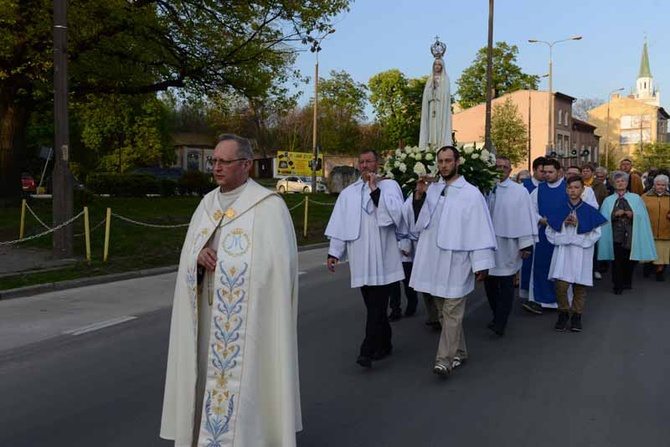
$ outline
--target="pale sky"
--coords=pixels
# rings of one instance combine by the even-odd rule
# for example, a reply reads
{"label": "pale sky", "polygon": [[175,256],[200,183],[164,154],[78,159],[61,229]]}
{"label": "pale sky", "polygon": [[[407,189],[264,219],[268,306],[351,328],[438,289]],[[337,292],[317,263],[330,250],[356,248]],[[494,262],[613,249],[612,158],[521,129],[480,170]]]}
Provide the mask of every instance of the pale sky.
{"label": "pale sky", "polygon": [[[541,75],[548,72],[549,48],[544,44],[526,42],[531,38],[550,42],[581,34],[583,40],[558,43],[553,47],[553,89],[577,98],[596,97],[605,100],[610,91],[623,87],[625,95],[634,88],[639,69],[644,39],[647,35],[652,76],[661,92],[661,106],[670,105],[670,49],[663,41],[670,18],[670,0],[639,0],[633,1],[611,0],[498,0],[495,5],[494,24],[494,41],[504,41],[519,48],[517,63],[525,73]],[[337,18],[336,31],[323,41],[319,59],[320,77],[327,77],[330,70],[345,70],[357,81],[366,84],[373,75],[396,67],[410,78],[429,75],[432,62],[430,47],[436,35],[447,44],[446,65],[453,94],[462,71],[471,64],[479,48],[487,46],[488,0],[356,0],[351,7],[351,11]],[[315,56],[307,50],[298,57],[297,66],[305,75],[313,76]],[[313,97],[313,83],[305,86],[302,103]],[[547,78],[541,81],[540,90],[547,90]]]}

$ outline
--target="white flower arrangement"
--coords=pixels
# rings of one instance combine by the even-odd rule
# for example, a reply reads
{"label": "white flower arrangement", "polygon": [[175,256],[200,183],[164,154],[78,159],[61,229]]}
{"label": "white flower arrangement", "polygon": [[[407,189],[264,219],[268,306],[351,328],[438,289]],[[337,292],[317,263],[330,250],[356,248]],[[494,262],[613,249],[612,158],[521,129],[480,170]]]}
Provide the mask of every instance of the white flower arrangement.
{"label": "white flower arrangement", "polygon": [[[382,175],[387,178],[394,179],[399,183],[403,191],[407,195],[414,190],[417,180],[421,175],[436,176],[439,171],[437,165],[435,151],[430,149],[424,149],[416,147],[407,146],[390,152],[384,164]],[[463,175],[467,181],[485,191],[490,190],[500,175],[495,168],[495,155],[484,148],[478,148],[474,145],[459,148],[461,155],[459,166],[459,173]]]}

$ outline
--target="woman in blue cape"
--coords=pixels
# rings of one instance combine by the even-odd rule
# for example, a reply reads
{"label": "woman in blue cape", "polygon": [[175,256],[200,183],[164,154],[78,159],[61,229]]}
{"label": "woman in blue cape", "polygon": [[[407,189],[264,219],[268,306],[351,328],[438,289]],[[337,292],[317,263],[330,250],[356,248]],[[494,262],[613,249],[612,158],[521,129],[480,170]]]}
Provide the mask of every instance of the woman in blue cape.
{"label": "woman in blue cape", "polygon": [[613,260],[613,289],[615,294],[621,294],[623,290],[632,288],[632,273],[638,261],[654,261],[657,256],[651,227],[646,207],[640,196],[626,191],[628,180],[628,174],[617,170],[612,175],[615,188],[615,192],[604,200],[601,206],[600,213],[610,221],[602,227],[602,234],[598,247],[598,260]]}

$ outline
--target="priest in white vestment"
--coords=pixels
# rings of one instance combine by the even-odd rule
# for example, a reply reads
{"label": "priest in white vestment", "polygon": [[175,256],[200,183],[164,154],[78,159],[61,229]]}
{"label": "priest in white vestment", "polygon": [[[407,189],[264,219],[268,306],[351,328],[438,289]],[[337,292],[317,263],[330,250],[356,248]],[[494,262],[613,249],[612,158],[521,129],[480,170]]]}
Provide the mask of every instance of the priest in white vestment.
{"label": "priest in white vestment", "polygon": [[213,153],[213,175],[219,187],[205,196],[193,215],[182,250],[173,306],[165,392],[160,437],[175,441],[175,447],[213,446],[250,447],[295,447],[295,432],[302,429],[298,374],[297,339],[298,271],[295,233],[289,212],[282,198],[248,178],[253,158],[251,142],[235,135],[222,135]]}
{"label": "priest in white vestment", "polygon": [[[568,201],[553,210],[547,217],[546,238],[554,246],[549,273],[549,279],[555,281],[556,295],[559,314],[554,328],[558,331],[565,331],[570,320],[570,330],[577,332],[582,331],[582,316],[587,287],[593,286],[593,257],[594,247],[601,235],[600,227],[608,222],[597,209],[584,201],[582,195],[585,187],[581,176],[574,175],[567,178],[566,185]],[[573,296],[571,304],[569,300],[568,289],[572,286]]]}
{"label": "priest in white vestment", "polygon": [[495,234],[486,202],[480,191],[458,174],[459,151],[454,147],[445,145],[436,154],[440,177],[439,181],[428,185],[425,180],[419,180],[413,201],[406,210],[411,232],[419,236],[410,284],[414,289],[434,297],[442,316],[442,328],[433,373],[446,377],[468,357],[462,325],[467,295],[474,290],[475,279],[480,281],[485,278],[487,270],[494,267]]}
{"label": "priest in white vestment", "polygon": [[509,158],[499,155],[496,159],[496,168],[501,174],[500,180],[488,197],[488,203],[496,236],[495,267],[490,269],[484,283],[487,297],[492,313],[492,321],[487,325],[488,329],[498,336],[504,335],[514,299],[514,277],[521,267],[522,260],[529,257],[538,238],[538,233],[535,215],[529,194],[525,187],[515,182],[510,179],[511,167],[511,162]]}
{"label": "priest in white vestment", "polygon": [[370,368],[373,361],[383,359],[392,353],[392,333],[387,313],[392,284],[405,278],[396,236],[396,230],[401,221],[403,198],[401,188],[395,180],[378,178],[379,157],[374,150],[360,152],[358,161],[361,178],[347,187],[340,193],[325,232],[330,241],[327,263],[328,269],[333,273],[337,264],[348,256],[350,269],[352,288],[360,288],[367,311],[365,337],[361,345],[359,355],[356,361],[361,367]]}

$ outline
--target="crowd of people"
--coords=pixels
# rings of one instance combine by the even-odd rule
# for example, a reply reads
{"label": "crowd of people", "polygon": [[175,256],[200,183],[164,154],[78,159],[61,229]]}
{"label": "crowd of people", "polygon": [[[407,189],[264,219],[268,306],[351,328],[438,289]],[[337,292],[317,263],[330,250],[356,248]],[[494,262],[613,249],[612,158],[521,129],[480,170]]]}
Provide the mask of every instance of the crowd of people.
{"label": "crowd of people", "polygon": [[[608,175],[606,170],[587,165],[562,167],[555,159],[539,158],[533,162],[533,175],[512,180],[510,159],[498,156],[496,162],[500,180],[486,196],[459,174],[460,150],[448,144],[436,152],[439,178],[420,177],[414,192],[405,198],[397,182],[378,176],[380,159],[373,150],[359,154],[360,178],[340,193],[325,233],[330,240],[326,267],[333,272],[339,262],[348,257],[352,288],[360,288],[367,311],[365,334],[356,362],[365,369],[393,353],[391,321],[416,314],[420,292],[428,310],[428,325],[441,332],[432,372],[446,377],[469,358],[462,325],[467,297],[482,280],[493,317],[487,328],[498,337],[504,336],[515,296],[515,278],[520,273],[518,285],[524,308],[536,314],[553,307],[559,310],[555,330],[581,332],[586,290],[610,267],[616,295],[632,287],[632,272],[638,262],[645,262],[644,273],[661,281],[670,258],[670,196],[667,173],[651,169],[643,177],[633,172],[631,160],[622,160],[620,170]],[[302,430],[297,351],[298,259],[294,229],[286,204],[279,196],[248,178],[253,156],[251,141],[236,135],[221,134],[212,157],[213,175],[218,187],[204,197],[192,217],[182,251],[175,289],[160,436],[182,447],[211,445],[296,446],[295,432]],[[401,286],[408,302],[402,313]]]}
{"label": "crowd of people", "polygon": [[[326,231],[330,241],[327,264],[331,272],[345,258],[349,259],[352,288],[360,288],[367,311],[365,334],[356,362],[365,369],[393,353],[391,322],[416,314],[420,292],[427,309],[427,324],[441,333],[432,372],[446,377],[469,358],[462,323],[467,297],[474,289],[476,280],[482,282],[493,316],[487,328],[498,337],[504,336],[518,287],[524,310],[541,315],[545,309],[557,309],[556,331],[583,331],[582,317],[587,290],[609,270],[612,276],[612,292],[619,295],[632,288],[633,271],[638,263],[643,263],[644,275],[664,282],[666,269],[670,261],[670,194],[667,171],[652,168],[643,174],[636,172],[630,159],[621,160],[619,170],[611,172],[591,164],[564,166],[555,158],[540,157],[533,161],[532,172],[522,171],[512,178],[510,159],[498,156],[495,165],[501,177],[493,190],[483,194],[458,173],[460,151],[452,146],[444,146],[437,153],[438,178],[420,177],[414,193],[405,199],[396,181],[378,176],[379,157],[373,150],[360,153],[359,163],[360,179],[344,190],[337,201]],[[407,304],[403,313],[401,295],[404,288]]]}

